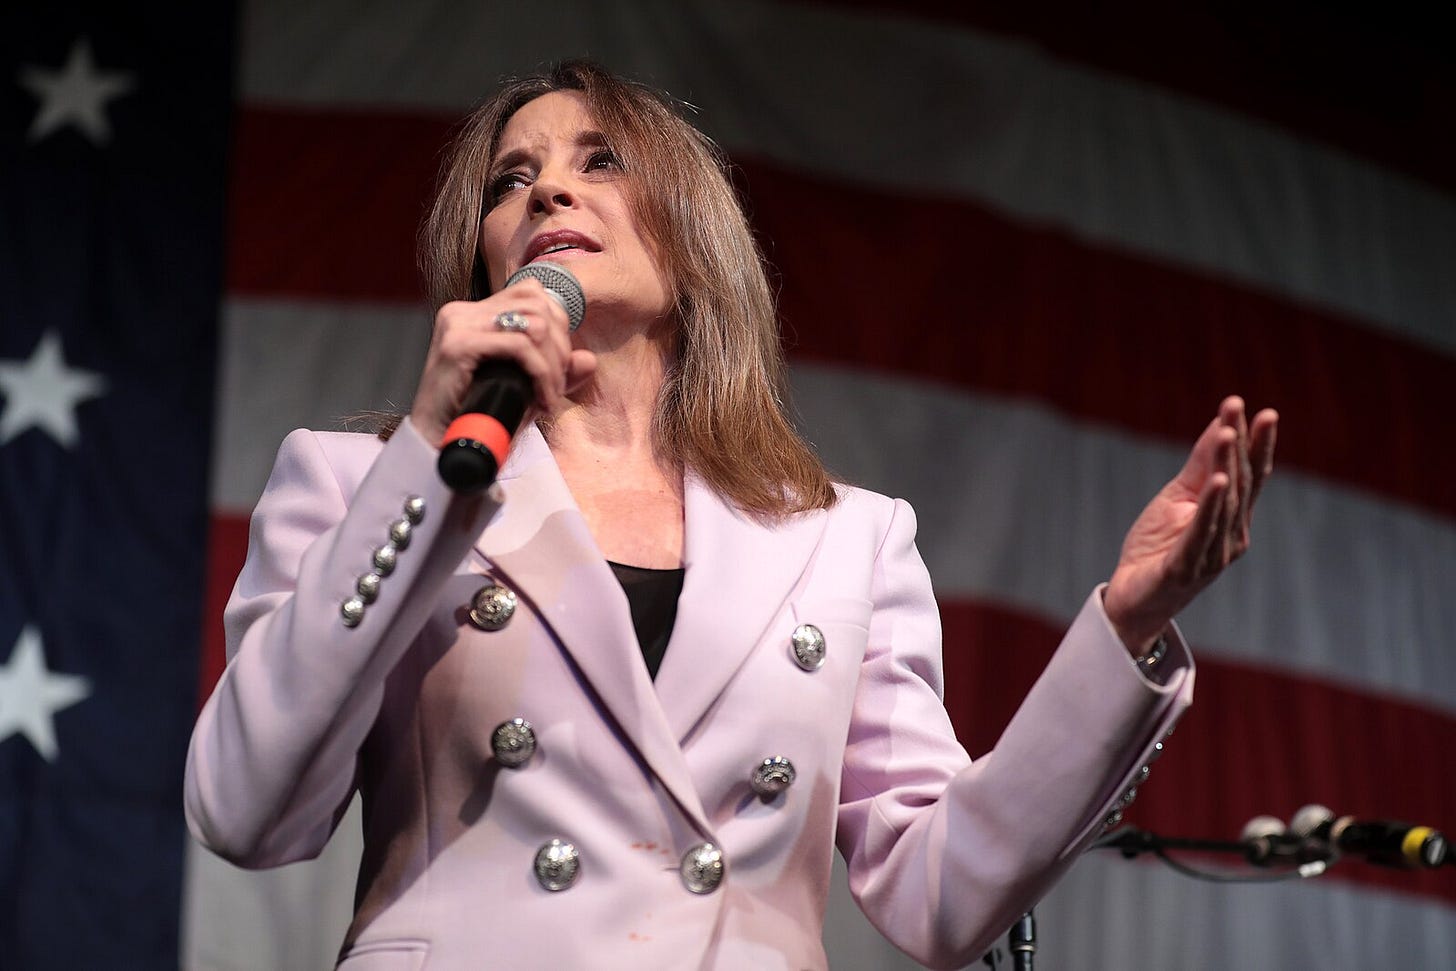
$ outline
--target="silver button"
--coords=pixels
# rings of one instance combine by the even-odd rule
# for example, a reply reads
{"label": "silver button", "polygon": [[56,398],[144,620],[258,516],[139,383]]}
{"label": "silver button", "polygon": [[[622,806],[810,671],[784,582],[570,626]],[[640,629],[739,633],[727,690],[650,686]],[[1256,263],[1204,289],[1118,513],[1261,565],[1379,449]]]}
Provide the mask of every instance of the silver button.
{"label": "silver button", "polygon": [[679,868],[681,879],[688,890],[696,894],[707,894],[715,891],[722,881],[725,873],[725,862],[722,851],[713,843],[705,842],[692,847],[684,853]]}
{"label": "silver button", "polygon": [[772,797],[782,792],[794,783],[796,776],[795,768],[790,760],[782,756],[774,756],[763,760],[753,771],[751,781],[754,791],[762,797]]}
{"label": "silver button", "polygon": [[365,612],[366,606],[364,601],[357,597],[346,599],[341,605],[340,611],[344,625],[351,628],[355,627],[361,622]]}
{"label": "silver button", "polygon": [[482,630],[495,631],[502,629],[510,620],[517,607],[517,597],[509,588],[493,583],[480,589],[472,599],[468,616],[472,624]]}
{"label": "silver button", "polygon": [[1121,823],[1123,816],[1123,810],[1115,808],[1103,819],[1103,829],[1110,829]]}
{"label": "silver button", "polygon": [[1117,808],[1124,810],[1130,806],[1135,801],[1137,794],[1137,785],[1129,787],[1124,793],[1117,804]]}
{"label": "silver button", "polygon": [[496,727],[492,734],[491,745],[495,760],[504,767],[511,768],[519,767],[532,757],[536,749],[536,740],[532,726],[525,719],[517,717],[503,723]]}
{"label": "silver button", "polygon": [[1149,764],[1158,759],[1164,753],[1165,745],[1161,740],[1154,744],[1151,752],[1148,757]]}
{"label": "silver button", "polygon": [[552,839],[540,847],[534,859],[534,870],[537,880],[544,889],[554,892],[565,890],[574,884],[580,874],[579,854],[573,844],[559,839]]}
{"label": "silver button", "polygon": [[356,585],[356,590],[361,600],[366,604],[372,604],[377,598],[381,584],[381,575],[372,572],[360,576]]}
{"label": "silver button", "polygon": [[392,522],[389,527],[390,543],[400,550],[407,548],[411,537],[412,526],[408,519],[402,518]]}
{"label": "silver button", "polygon": [[388,576],[393,572],[397,561],[397,551],[394,546],[388,544],[375,548],[372,555],[372,561],[376,571],[382,576]]}
{"label": "silver button", "polygon": [[1147,781],[1151,773],[1151,767],[1145,764],[1140,767],[1136,780],[1132,786],[1135,787]]}
{"label": "silver button", "polygon": [[407,498],[403,504],[403,511],[406,518],[413,524],[418,524],[423,520],[426,509],[425,501],[421,496],[413,495]]}
{"label": "silver button", "polygon": [[796,628],[791,637],[791,652],[797,664],[806,671],[816,670],[824,663],[826,652],[826,641],[820,629],[811,624],[803,624]]}

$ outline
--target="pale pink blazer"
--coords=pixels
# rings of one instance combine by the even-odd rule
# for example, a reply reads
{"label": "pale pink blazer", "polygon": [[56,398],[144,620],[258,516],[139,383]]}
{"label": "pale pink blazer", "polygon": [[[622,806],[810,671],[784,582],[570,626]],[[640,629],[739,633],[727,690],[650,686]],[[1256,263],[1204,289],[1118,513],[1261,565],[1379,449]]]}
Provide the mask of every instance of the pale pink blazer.
{"label": "pale pink blazer", "polygon": [[[835,844],[848,860],[852,891],[873,923],[908,954],[935,967],[973,962],[1090,842],[1192,697],[1193,670],[1185,645],[1175,634],[1161,685],[1143,678],[1110,628],[1095,591],[993,752],[971,763],[941,706],[940,627],[929,576],[914,546],[915,518],[907,503],[849,487],[836,507],[768,528],[733,511],[691,475],[685,485],[685,585],[667,654],[655,684],[646,673],[622,590],[607,566],[537,430],[523,431],[495,490],[477,499],[456,499],[436,480],[434,450],[406,422],[387,445],[372,436],[298,431],[286,438],[252,524],[249,555],[226,612],[230,663],[199,718],[188,755],[184,806],[193,836],[225,858],[245,867],[269,867],[318,855],[356,788],[363,796],[365,849],[355,915],[339,964],[348,971],[565,968],[824,969],[821,930]],[[345,627],[339,611],[409,496],[422,496],[427,510],[359,626]],[[532,873],[536,849],[555,836],[579,849],[580,878],[566,891],[546,892]],[[706,840],[722,848],[728,869],[715,893],[689,893],[677,872],[681,852]],[[487,633],[466,621],[467,604],[490,577],[518,593],[518,611],[502,630]],[[517,770],[495,763],[489,741],[494,726],[517,716],[534,724],[539,749]],[[799,776],[788,790],[766,801],[749,787],[752,768],[775,754],[791,759]],[[824,666],[805,672],[790,655],[790,634],[804,622],[820,627],[828,644]]]}

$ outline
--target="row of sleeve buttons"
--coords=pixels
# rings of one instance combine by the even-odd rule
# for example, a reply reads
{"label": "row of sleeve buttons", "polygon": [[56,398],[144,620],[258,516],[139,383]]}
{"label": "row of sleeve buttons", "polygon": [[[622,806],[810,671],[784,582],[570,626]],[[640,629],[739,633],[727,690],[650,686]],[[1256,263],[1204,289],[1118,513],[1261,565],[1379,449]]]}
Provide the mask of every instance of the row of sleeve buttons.
{"label": "row of sleeve buttons", "polygon": [[408,547],[414,527],[423,520],[426,507],[423,497],[411,495],[404,501],[401,517],[389,523],[387,541],[373,550],[371,558],[373,569],[357,578],[354,595],[341,603],[340,612],[344,626],[351,628],[357,627],[364,618],[368,606],[377,599],[384,578],[389,576],[396,567],[399,553]]}

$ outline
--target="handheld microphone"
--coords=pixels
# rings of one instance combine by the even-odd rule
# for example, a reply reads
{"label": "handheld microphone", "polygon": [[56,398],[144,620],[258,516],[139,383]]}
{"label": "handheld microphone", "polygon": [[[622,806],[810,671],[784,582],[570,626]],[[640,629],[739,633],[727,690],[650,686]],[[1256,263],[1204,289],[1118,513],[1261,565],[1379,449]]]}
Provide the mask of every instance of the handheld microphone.
{"label": "handheld microphone", "polygon": [[[437,470],[443,481],[458,493],[473,493],[488,487],[495,479],[508,451],[511,439],[524,416],[532,396],[532,380],[517,362],[509,359],[487,359],[478,365],[462,406],[461,414],[447,428],[437,462]],[[585,298],[581,286],[572,273],[557,263],[539,261],[520,268],[506,282],[506,287],[528,278],[537,279],[567,312],[570,330],[575,331],[581,324],[585,311]]]}
{"label": "handheld microphone", "polygon": [[1290,831],[1305,838],[1323,840],[1341,852],[1359,856],[1372,863],[1397,868],[1435,868],[1447,863],[1455,863],[1444,835],[1430,827],[1385,820],[1358,820],[1351,816],[1335,817],[1332,811],[1322,805],[1312,804],[1301,808],[1291,820]]}

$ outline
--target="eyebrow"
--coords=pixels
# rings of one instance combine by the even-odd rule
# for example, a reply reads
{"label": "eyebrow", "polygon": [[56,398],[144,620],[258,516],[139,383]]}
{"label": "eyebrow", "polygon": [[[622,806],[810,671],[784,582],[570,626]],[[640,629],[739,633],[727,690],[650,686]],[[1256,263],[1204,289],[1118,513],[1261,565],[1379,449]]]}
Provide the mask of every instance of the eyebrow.
{"label": "eyebrow", "polygon": [[[498,157],[490,170],[491,181],[498,175],[524,163],[531,157],[531,150],[526,148],[515,148]],[[593,129],[578,131],[572,139],[573,146],[579,149],[592,148],[610,148],[609,143],[604,133]]]}

